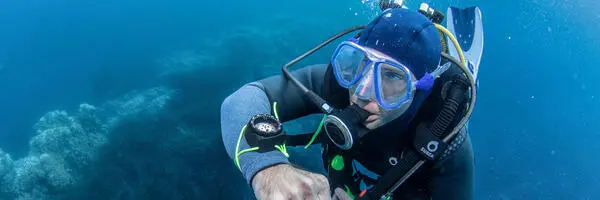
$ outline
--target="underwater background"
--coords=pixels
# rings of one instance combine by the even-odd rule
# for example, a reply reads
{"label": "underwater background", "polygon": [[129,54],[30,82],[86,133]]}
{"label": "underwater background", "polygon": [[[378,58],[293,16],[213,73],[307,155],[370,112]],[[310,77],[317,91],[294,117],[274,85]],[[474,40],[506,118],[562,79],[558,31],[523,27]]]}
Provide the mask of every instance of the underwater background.
{"label": "underwater background", "polygon": [[[222,100],[245,83],[278,74],[282,65],[333,35],[349,27],[367,23],[380,12],[375,0],[334,0],[274,1],[108,0],[102,1],[76,0],[7,0],[0,3],[0,199],[254,199],[253,193],[224,151],[220,134],[219,113]],[[475,199],[505,200],[532,199],[568,199],[583,200],[600,199],[600,156],[600,123],[599,44],[600,1],[591,0],[517,0],[495,1],[472,0],[424,1],[444,12],[448,6],[464,7],[477,5],[482,10],[485,35],[485,47],[479,74],[480,84],[477,104],[469,126],[475,155]],[[292,159],[310,169],[320,170],[319,149],[303,151],[292,149]],[[335,45],[331,45],[299,64],[326,63]],[[309,120],[289,123],[289,128],[299,131],[314,128]],[[421,1],[408,0],[407,7],[417,9]]]}

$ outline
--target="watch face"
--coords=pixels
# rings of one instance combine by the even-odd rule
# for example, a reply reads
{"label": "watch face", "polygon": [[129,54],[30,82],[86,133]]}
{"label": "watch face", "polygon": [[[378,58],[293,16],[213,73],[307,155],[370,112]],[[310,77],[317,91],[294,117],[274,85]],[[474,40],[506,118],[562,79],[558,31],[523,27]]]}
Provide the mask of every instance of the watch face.
{"label": "watch face", "polygon": [[269,115],[256,115],[252,121],[252,127],[255,131],[255,133],[261,136],[265,137],[269,137],[277,135],[280,131],[281,129],[281,125],[279,121],[275,118]]}
{"label": "watch face", "polygon": [[257,123],[259,124],[255,124],[255,128],[257,131],[262,133],[266,135],[271,135],[275,133],[276,133],[276,129],[275,125],[271,124],[272,123],[262,122]]}

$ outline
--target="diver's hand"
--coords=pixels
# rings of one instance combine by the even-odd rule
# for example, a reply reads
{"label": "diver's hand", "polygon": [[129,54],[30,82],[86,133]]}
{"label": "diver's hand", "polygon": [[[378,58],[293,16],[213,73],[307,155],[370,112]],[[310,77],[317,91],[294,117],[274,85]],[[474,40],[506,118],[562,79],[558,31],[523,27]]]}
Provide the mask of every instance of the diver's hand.
{"label": "diver's hand", "polygon": [[333,195],[332,200],[352,200],[352,199],[343,189],[338,187],[339,188],[336,188],[334,192],[334,197]]}
{"label": "diver's hand", "polygon": [[257,199],[262,200],[303,200],[307,199],[312,200],[329,200],[330,198],[329,184],[325,176],[296,168],[288,164],[280,164],[262,170],[256,174],[252,181],[252,185]]}

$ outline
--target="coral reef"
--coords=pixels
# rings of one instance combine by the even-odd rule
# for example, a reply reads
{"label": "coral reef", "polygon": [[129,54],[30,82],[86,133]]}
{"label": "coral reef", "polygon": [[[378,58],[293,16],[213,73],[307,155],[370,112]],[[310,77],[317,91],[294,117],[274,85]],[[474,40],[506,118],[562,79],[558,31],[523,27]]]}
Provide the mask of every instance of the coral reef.
{"label": "coral reef", "polygon": [[133,91],[126,94],[123,97],[107,102],[102,106],[106,120],[105,124],[109,130],[110,129],[118,124],[119,121],[128,118],[134,118],[140,116],[148,116],[157,115],[162,112],[173,95],[175,95],[175,91],[167,87],[161,86],[139,91]]}
{"label": "coral reef", "polygon": [[48,113],[40,119],[38,123],[34,126],[38,134],[30,140],[30,149],[29,156],[36,156],[46,153],[63,157],[68,164],[77,167],[86,166],[96,153],[96,149],[100,146],[106,143],[105,132],[103,124],[98,121],[94,111],[96,108],[87,104],[81,104],[78,112],[76,116],[70,116],[64,111],[53,111]]}
{"label": "coral reef", "polygon": [[[25,200],[34,199],[39,200],[60,198],[69,193],[69,188],[74,187],[81,183],[85,172],[97,159],[100,150],[107,144],[110,130],[120,121],[132,116],[147,115],[155,115],[163,109],[174,92],[164,86],[141,91],[137,91],[130,93],[119,99],[106,103],[101,109],[88,104],[81,104],[74,115],[69,115],[66,111],[58,110],[49,112],[42,117],[34,126],[36,134],[30,141],[29,156],[13,161],[10,155],[0,150],[0,177],[2,177],[0,199],[14,199]],[[111,113],[111,117],[100,117],[101,113]]]}
{"label": "coral reef", "polygon": [[53,199],[53,194],[60,192],[64,192],[64,190],[75,182],[74,178],[71,174],[72,170],[67,167],[65,162],[59,157],[44,153],[38,156],[28,156],[15,162],[14,167],[8,174],[4,176],[3,185],[3,191],[13,193],[16,198],[21,200],[30,199],[36,199],[40,200],[47,199]]}

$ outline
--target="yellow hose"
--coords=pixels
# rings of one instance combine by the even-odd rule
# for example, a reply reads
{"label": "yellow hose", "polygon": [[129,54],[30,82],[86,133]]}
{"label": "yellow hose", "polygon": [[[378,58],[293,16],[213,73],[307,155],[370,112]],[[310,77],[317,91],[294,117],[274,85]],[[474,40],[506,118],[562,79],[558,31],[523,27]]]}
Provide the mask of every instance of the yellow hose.
{"label": "yellow hose", "polygon": [[460,61],[464,64],[467,65],[463,52],[460,46],[460,45],[455,37],[451,32],[441,25],[437,24],[434,23],[437,29],[441,31],[448,36],[453,43],[456,48],[458,52]]}

